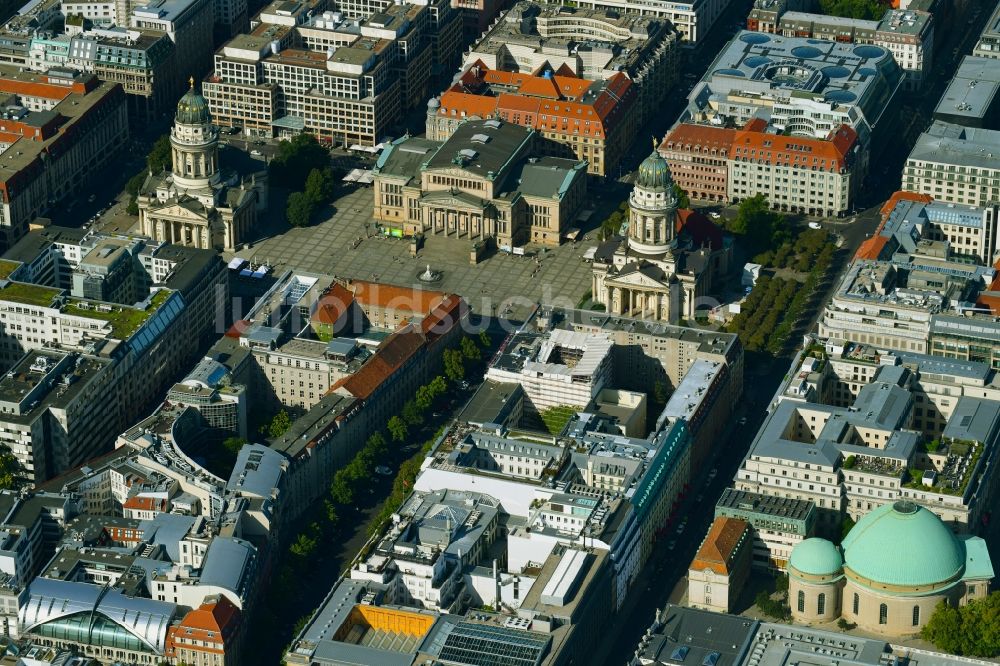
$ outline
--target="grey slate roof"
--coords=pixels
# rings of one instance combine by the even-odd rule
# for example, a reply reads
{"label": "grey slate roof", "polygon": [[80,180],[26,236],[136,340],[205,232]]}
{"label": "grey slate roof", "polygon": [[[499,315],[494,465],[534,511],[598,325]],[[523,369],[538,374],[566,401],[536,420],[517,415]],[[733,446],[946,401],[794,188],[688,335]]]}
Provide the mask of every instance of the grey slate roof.
{"label": "grey slate roof", "polygon": [[282,475],[287,465],[287,459],[281,454],[265,446],[258,444],[249,444],[242,447],[238,454],[236,463],[227,484],[227,491],[240,493],[264,498],[271,497],[277,489]]}
{"label": "grey slate roof", "polygon": [[249,578],[253,570],[253,562],[257,551],[249,542],[231,537],[216,536],[211,542],[205,555],[200,576],[200,584],[217,586],[234,592],[242,598],[248,584],[252,582]]}
{"label": "grey slate roof", "polygon": [[580,163],[574,160],[550,157],[544,157],[533,162],[529,160],[521,164],[519,172],[515,176],[519,182],[518,189],[523,195],[559,199],[563,197],[576,177],[586,177],[577,167]]}
{"label": "grey slate roof", "polygon": [[996,435],[1000,421],[1000,402],[964,396],[959,400],[942,433],[945,438],[983,442],[991,441]]}
{"label": "grey slate roof", "polygon": [[[477,176],[485,177],[491,174],[499,181],[513,164],[513,158],[521,151],[524,144],[531,140],[532,130],[507,122],[492,120],[474,121],[470,120],[458,126],[452,135],[433,156],[429,161],[428,168],[434,169],[459,167]],[[469,158],[463,157],[462,151],[469,151]],[[478,137],[487,137],[486,141],[480,141]]]}
{"label": "grey slate roof", "polygon": [[1000,131],[964,127],[957,125],[935,121],[928,130],[920,135],[907,160],[913,160],[996,169],[1000,169]]}

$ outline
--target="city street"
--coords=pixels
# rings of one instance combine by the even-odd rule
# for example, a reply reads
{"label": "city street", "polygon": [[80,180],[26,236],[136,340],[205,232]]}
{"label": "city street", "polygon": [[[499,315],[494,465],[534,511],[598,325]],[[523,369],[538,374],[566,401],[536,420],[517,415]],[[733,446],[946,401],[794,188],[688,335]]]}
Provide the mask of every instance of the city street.
{"label": "city street", "polygon": [[[604,652],[592,664],[611,664],[632,653],[657,610],[665,605],[678,582],[686,575],[688,565],[694,556],[714,517],[715,504],[724,489],[729,486],[763,420],[766,402],[777,389],[788,368],[789,358],[772,359],[762,355],[747,355],[745,386],[753,389],[745,389],[743,402],[733,414],[727,435],[722,437],[713,462],[707,462],[698,477],[693,479],[669,532],[665,533],[655,545],[650,559],[640,573],[607,638]],[[686,516],[687,522],[682,535],[677,533],[676,524]],[[717,469],[716,477],[708,479],[711,468]],[[748,419],[745,425],[737,424],[743,415]]]}

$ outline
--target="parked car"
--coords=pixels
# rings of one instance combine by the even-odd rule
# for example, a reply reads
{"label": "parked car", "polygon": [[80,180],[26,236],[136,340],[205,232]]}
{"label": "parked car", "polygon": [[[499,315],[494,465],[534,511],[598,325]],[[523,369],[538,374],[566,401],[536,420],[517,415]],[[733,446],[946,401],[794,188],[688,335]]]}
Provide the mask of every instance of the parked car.
{"label": "parked car", "polygon": [[822,228],[821,224],[817,222],[809,222],[807,226],[811,229],[818,230]]}
{"label": "parked car", "polygon": [[721,214],[717,212],[713,211],[709,213],[709,217],[713,219],[717,219],[721,218]]}
{"label": "parked car", "polygon": [[251,156],[258,157],[262,156],[262,155],[261,151],[255,149],[250,152]]}
{"label": "parked car", "polygon": [[384,476],[392,476],[393,472],[391,468],[383,465],[375,466],[375,473]]}

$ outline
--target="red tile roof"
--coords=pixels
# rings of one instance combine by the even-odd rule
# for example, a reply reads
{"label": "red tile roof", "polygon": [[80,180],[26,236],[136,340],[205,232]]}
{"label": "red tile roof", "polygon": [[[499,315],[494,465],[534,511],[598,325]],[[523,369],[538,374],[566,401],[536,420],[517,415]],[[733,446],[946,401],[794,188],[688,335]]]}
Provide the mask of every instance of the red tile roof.
{"label": "red tile roof", "polygon": [[731,128],[686,123],[675,126],[665,137],[659,148],[661,153],[671,149],[682,150],[689,146],[698,146],[704,148],[715,148],[719,151],[723,151],[727,155],[736,135],[737,130]]}
{"label": "red tile roof", "polygon": [[569,77],[580,78],[576,72],[566,63],[564,62],[555,72],[556,75],[562,77]]}
{"label": "red tile roof", "polygon": [[734,557],[738,552],[737,548],[750,528],[745,520],[721,517],[716,518],[699,550],[689,568],[699,571],[709,569],[720,575],[728,575],[731,571]]}
{"label": "red tile roof", "polygon": [[239,339],[250,327],[252,322],[242,319],[234,322],[232,326],[226,332],[224,336]]}
{"label": "red tile roof", "polygon": [[729,153],[730,159],[747,160],[761,160],[768,164],[827,170],[840,170],[846,167],[847,154],[857,141],[857,133],[847,125],[842,125],[825,139],[772,134],[761,130],[766,127],[766,122],[760,119],[755,119],[750,121],[744,129],[737,132]]}
{"label": "red tile roof", "polygon": [[488,69],[480,60],[475,65],[467,69],[453,86],[441,96],[438,114],[443,116],[474,117],[486,118],[496,114],[505,120],[542,131],[551,131],[602,138],[616,125],[623,114],[619,112],[632,103],[631,81],[624,73],[617,73],[605,81],[605,88],[596,96],[586,102],[581,101],[594,82],[571,75],[536,76],[529,74]]}
{"label": "red tile roof", "polygon": [[421,321],[421,330],[430,343],[444,335],[460,322],[467,313],[465,301],[460,297],[452,294],[448,296],[432,310],[430,314]]}
{"label": "red tile roof", "polygon": [[449,295],[444,292],[399,286],[358,280],[352,280],[347,285],[347,289],[353,292],[353,297],[361,306],[371,306],[389,309],[406,310],[422,316],[429,312]]}
{"label": "red tile roof", "polygon": [[163,512],[167,510],[168,503],[166,499],[150,497],[134,496],[127,499],[122,508],[146,511],[152,511]]}
{"label": "red tile roof", "polygon": [[[200,607],[189,611],[179,623],[168,629],[166,652],[170,654],[179,647],[189,650],[217,653],[224,653],[226,648],[232,644],[233,638],[238,632],[241,620],[241,612],[225,595],[217,595],[202,603]],[[183,638],[189,642],[181,644],[177,642],[177,638]]]}
{"label": "red tile roof", "polygon": [[354,374],[334,384],[331,390],[346,393],[358,399],[366,400],[387,380],[424,346],[425,340],[424,335],[411,324],[390,335],[379,347],[371,358]]}
{"label": "red tile roof", "polygon": [[922,203],[929,203],[933,200],[931,196],[924,194],[906,191],[895,191],[881,208],[879,213],[884,221],[901,201],[912,201]]}
{"label": "red tile roof", "polygon": [[354,295],[347,289],[336,281],[329,290],[318,300],[316,308],[311,317],[316,323],[335,325],[347,311],[354,300]]}
{"label": "red tile roof", "polygon": [[[976,303],[977,307],[989,309],[990,313],[995,316],[1000,315],[1000,293],[997,293],[991,285],[989,291],[994,293],[983,293],[978,296]],[[993,282],[995,283],[1000,280],[999,278]]]}
{"label": "red tile roof", "polygon": [[877,260],[888,242],[889,238],[879,235],[875,235],[861,243],[855,255],[855,259],[860,259]]}

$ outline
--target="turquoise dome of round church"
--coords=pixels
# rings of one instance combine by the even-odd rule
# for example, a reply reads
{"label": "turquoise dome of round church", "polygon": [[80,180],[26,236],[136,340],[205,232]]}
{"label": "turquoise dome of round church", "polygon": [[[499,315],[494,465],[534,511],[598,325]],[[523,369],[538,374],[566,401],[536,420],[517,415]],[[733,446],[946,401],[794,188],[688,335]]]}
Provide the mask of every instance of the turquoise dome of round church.
{"label": "turquoise dome of round church", "polygon": [[808,538],[796,545],[791,552],[789,560],[789,566],[804,574],[818,576],[832,575],[841,571],[843,561],[840,552],[832,542],[821,538]]}
{"label": "turquoise dome of round church", "polygon": [[647,189],[668,188],[672,187],[672,180],[668,164],[664,158],[654,149],[651,155],[649,156],[640,164],[636,181],[636,185]]}
{"label": "turquoise dome of round church", "polygon": [[191,78],[191,87],[180,100],[178,104],[175,118],[177,122],[185,124],[205,124],[211,122],[211,117],[209,111],[207,102],[204,97],[197,92],[194,87],[194,80]]}
{"label": "turquoise dome of round church", "polygon": [[908,501],[898,501],[878,507],[860,519],[843,541],[844,559],[847,567],[860,576],[882,584],[910,587],[936,585],[950,581],[962,573],[965,562],[965,549],[948,527],[934,514],[925,508]]}

